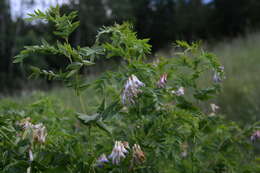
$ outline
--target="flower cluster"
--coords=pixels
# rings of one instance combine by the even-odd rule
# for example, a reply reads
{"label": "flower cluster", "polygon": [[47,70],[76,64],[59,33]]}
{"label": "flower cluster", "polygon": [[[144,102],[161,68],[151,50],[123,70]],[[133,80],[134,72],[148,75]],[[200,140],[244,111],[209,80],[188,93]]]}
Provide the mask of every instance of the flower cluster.
{"label": "flower cluster", "polygon": [[173,90],[172,93],[178,96],[180,96],[184,95],[184,87],[180,87],[177,91]]}
{"label": "flower cluster", "polygon": [[221,72],[219,72],[215,71],[213,77],[213,81],[216,83],[222,82],[221,73],[225,72],[224,71],[224,66],[221,66],[220,68]]}
{"label": "flower cluster", "polygon": [[[103,154],[98,158],[96,162],[96,166],[101,167],[103,167],[105,163],[108,163],[110,158],[112,162],[112,164],[117,165],[124,159],[125,159],[130,149],[128,142],[116,141],[115,142],[113,149],[111,153],[108,157],[104,154]],[[139,164],[143,163],[145,159],[145,155],[141,148],[138,144],[134,144],[134,145],[132,148],[133,155],[132,156],[132,164]]]}
{"label": "flower cluster", "polygon": [[47,134],[46,127],[41,123],[35,125],[30,122],[31,120],[30,118],[26,118],[21,121],[19,125],[21,126],[24,131],[26,131],[31,130],[32,134],[32,138],[34,142],[35,141],[41,143],[45,143]]}
{"label": "flower cluster", "polygon": [[[31,118],[30,117],[23,119],[19,124],[24,132],[23,137],[29,137],[32,142],[31,146],[30,147],[28,152],[29,156],[29,161],[32,162],[33,162],[34,158],[33,151],[33,142],[37,142],[43,144],[41,143],[45,143],[47,134],[46,129],[46,128],[42,123],[36,124],[35,125],[31,123]],[[30,165],[27,169],[27,172],[30,173],[32,168]]]}
{"label": "flower cluster", "polygon": [[120,161],[126,157],[126,155],[128,152],[126,148],[127,148],[127,145],[124,143],[120,141],[116,141],[113,149],[111,154],[109,155],[109,159],[112,159],[112,163],[118,165]]}
{"label": "flower cluster", "polygon": [[140,87],[145,86],[145,84],[140,81],[135,75],[131,75],[128,79],[124,87],[124,90],[122,96],[122,100],[123,104],[130,103],[134,104],[135,103],[134,101],[134,97],[137,97],[138,93],[140,93],[141,92]]}
{"label": "flower cluster", "polygon": [[257,141],[255,140],[260,139],[260,130],[258,130],[252,134],[250,139],[251,139],[252,142]]}
{"label": "flower cluster", "polygon": [[220,107],[213,103],[211,104],[210,105],[212,111],[209,116],[215,116],[217,111]]}
{"label": "flower cluster", "polygon": [[164,73],[160,78],[158,82],[157,83],[157,87],[160,88],[165,88],[167,81],[167,73]]}

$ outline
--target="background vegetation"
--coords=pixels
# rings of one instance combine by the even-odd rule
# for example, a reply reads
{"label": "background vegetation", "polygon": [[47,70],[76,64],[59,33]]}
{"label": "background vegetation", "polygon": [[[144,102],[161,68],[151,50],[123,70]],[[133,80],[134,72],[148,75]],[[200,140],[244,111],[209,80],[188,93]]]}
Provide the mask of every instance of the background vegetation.
{"label": "background vegetation", "polygon": [[[258,0],[213,0],[209,1],[195,0],[86,0],[71,0],[62,6],[63,12],[68,12],[74,10],[78,10],[81,24],[79,28],[70,39],[70,43],[74,45],[88,46],[93,44],[98,28],[109,25],[126,21],[131,21],[134,25],[139,37],[151,39],[149,43],[153,46],[153,53],[170,44],[177,39],[189,41],[200,40],[219,40],[222,38],[233,37],[245,34],[249,31],[253,31],[259,29],[260,19],[259,9],[260,3]],[[15,20],[11,18],[10,0],[2,0],[0,3],[1,8],[0,11],[0,58],[1,91],[9,91],[10,88],[17,89],[21,88],[26,81],[28,69],[26,63],[22,69],[20,65],[12,65],[12,57],[18,53],[25,45],[37,44],[43,37],[49,42],[54,42],[56,38],[50,34],[53,27],[40,22],[34,23],[25,22],[21,19],[24,15],[23,9],[20,9],[20,13]],[[36,63],[42,66],[48,66],[54,69],[58,69],[65,63],[52,56],[47,56],[40,59],[36,57],[28,63]],[[35,0],[23,0],[22,3],[30,8],[34,7]],[[87,72],[94,73],[100,71],[100,67]]]}

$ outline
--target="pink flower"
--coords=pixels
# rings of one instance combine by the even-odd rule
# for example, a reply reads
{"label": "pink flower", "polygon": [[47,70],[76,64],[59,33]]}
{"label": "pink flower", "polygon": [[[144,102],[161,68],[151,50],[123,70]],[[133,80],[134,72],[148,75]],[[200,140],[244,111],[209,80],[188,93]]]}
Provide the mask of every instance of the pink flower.
{"label": "pink flower", "polygon": [[252,142],[253,142],[260,138],[260,130],[258,130],[252,134],[250,138]]}
{"label": "pink flower", "polygon": [[160,88],[165,88],[167,81],[167,73],[164,73],[160,78],[158,82],[157,83],[157,87]]}

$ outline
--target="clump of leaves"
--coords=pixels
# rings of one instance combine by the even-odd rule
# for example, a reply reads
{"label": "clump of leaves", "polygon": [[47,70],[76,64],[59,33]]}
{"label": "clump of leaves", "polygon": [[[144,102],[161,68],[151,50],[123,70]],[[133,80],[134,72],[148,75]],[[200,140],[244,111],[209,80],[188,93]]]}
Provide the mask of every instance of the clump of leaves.
{"label": "clump of leaves", "polygon": [[[221,82],[224,78],[224,71],[214,54],[205,52],[198,43],[189,44],[183,41],[177,41],[175,45],[180,50],[175,57],[158,59],[153,62],[146,62],[151,47],[148,43],[148,39],[138,39],[131,25],[127,23],[103,28],[98,32],[95,44],[91,47],[82,47],[73,48],[68,41],[69,35],[79,23],[73,22],[76,13],[74,12],[69,15],[60,15],[58,7],[49,9],[46,13],[38,11],[31,15],[31,19],[42,19],[55,24],[56,28],[55,34],[65,40],[55,45],[51,45],[44,41],[42,45],[25,47],[23,51],[15,57],[15,62],[21,62],[34,53],[42,53],[59,54],[69,59],[70,64],[59,72],[54,72],[34,67],[33,72],[34,77],[42,75],[52,79],[62,80],[75,90],[79,94],[87,87],[93,90],[101,101],[93,115],[87,115],[83,112],[76,114],[78,120],[84,125],[88,127],[87,139],[80,142],[79,146],[85,145],[87,158],[83,157],[81,153],[77,152],[73,142],[63,141],[62,145],[68,142],[67,148],[62,148],[62,152],[66,153],[71,157],[62,161],[71,163],[63,166],[72,173],[83,167],[90,172],[172,172],[210,172],[214,173],[225,172],[256,172],[260,169],[251,146],[250,136],[254,130],[259,129],[259,122],[244,128],[233,122],[229,122],[217,113],[215,108],[212,113],[202,111],[198,104],[210,99],[221,91]],[[93,64],[97,58],[113,58],[118,56],[124,63],[117,72],[106,72],[92,83],[86,83],[80,69]],[[201,86],[199,80],[208,80],[208,86]],[[44,170],[54,169],[45,165]],[[40,160],[36,159],[38,164],[45,164]],[[44,151],[54,152],[48,150],[48,145]],[[80,161],[74,160],[81,157]],[[210,79],[205,78],[210,75]],[[112,151],[114,141],[115,145]],[[70,155],[71,151],[74,155]]]}

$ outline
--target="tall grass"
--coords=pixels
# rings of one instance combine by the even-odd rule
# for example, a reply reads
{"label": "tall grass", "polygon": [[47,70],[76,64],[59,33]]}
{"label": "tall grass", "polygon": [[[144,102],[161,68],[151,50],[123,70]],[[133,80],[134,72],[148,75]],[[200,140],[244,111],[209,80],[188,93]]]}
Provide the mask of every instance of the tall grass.
{"label": "tall grass", "polygon": [[224,82],[224,87],[223,91],[217,100],[218,103],[221,107],[221,111],[231,119],[245,122],[249,122],[253,120],[260,120],[260,58],[260,33],[252,33],[245,37],[241,37],[233,40],[221,42],[214,46],[213,50],[216,55],[218,55],[224,65],[227,78]]}

